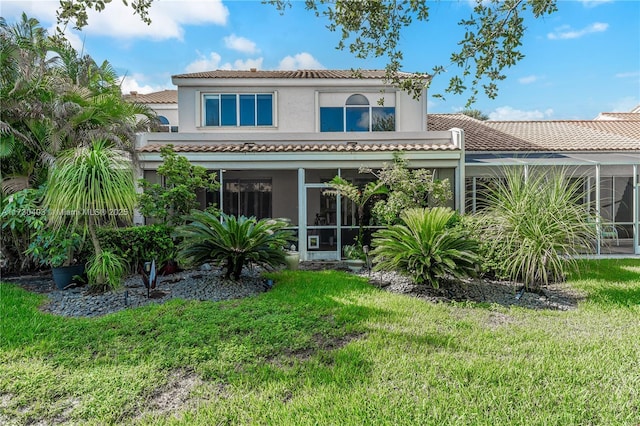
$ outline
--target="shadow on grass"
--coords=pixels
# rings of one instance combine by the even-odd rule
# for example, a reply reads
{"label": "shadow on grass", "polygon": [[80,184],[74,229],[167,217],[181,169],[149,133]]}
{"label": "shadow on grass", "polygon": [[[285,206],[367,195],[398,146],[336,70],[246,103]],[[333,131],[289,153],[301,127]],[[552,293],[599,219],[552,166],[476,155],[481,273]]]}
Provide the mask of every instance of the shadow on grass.
{"label": "shadow on grass", "polygon": [[367,332],[363,323],[384,312],[359,304],[358,297],[372,289],[362,280],[341,272],[302,272],[273,273],[276,284],[272,290],[259,296],[223,302],[208,302],[173,300],[161,305],[151,305],[92,319],[63,318],[40,312],[37,308],[44,298],[6,283],[0,284],[0,305],[3,325],[0,351],[18,350],[21,356],[43,357],[58,365],[69,367],[112,365],[135,365],[152,362],[166,368],[186,368],[195,370],[206,377],[224,379],[251,370],[266,359],[282,354],[306,353],[309,358],[317,353],[337,350],[348,344],[351,336],[357,336]]}
{"label": "shadow on grass", "polygon": [[601,259],[597,260],[585,260],[580,262],[580,272],[572,277],[575,286],[587,292],[589,301],[603,307],[628,307],[640,305],[640,259]]}

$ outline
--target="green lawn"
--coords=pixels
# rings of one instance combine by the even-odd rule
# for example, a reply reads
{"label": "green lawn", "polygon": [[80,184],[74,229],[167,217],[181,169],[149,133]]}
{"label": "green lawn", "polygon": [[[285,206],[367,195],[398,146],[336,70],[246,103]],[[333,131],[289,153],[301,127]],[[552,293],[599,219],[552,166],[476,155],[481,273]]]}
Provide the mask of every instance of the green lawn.
{"label": "green lawn", "polygon": [[273,275],[277,284],[272,291],[248,299],[218,303],[173,301],[161,306],[149,306],[94,319],[65,319],[41,313],[36,309],[43,297],[1,283],[0,424],[56,423],[87,424],[267,424],[512,425],[640,425],[640,260],[584,261],[582,273],[569,284],[589,295],[576,310],[566,312],[533,310],[471,304],[433,304],[375,289],[358,277],[339,272],[284,272]]}

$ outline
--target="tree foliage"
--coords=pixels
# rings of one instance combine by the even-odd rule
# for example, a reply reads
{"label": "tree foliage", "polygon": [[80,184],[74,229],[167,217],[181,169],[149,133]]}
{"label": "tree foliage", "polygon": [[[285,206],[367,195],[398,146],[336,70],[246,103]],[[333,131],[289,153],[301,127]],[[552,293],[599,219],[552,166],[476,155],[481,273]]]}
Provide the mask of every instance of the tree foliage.
{"label": "tree foliage", "polygon": [[[428,85],[432,77],[451,71],[450,67],[457,67],[460,71],[451,77],[444,93],[461,94],[469,91],[467,106],[474,103],[481,87],[486,96],[492,99],[499,93],[497,83],[506,78],[504,71],[525,57],[520,48],[526,30],[525,19],[530,16],[536,19],[557,11],[557,0],[478,0],[469,18],[457,23],[466,30],[459,44],[459,51],[452,53],[449,64],[435,64],[430,73],[420,71],[412,78],[402,78],[401,72],[404,54],[400,46],[404,29],[416,21],[426,23],[430,17],[430,8],[426,1],[411,0],[305,0],[306,9],[329,20],[328,29],[340,33],[339,49],[347,49],[358,58],[362,59],[383,57],[387,59],[386,76],[389,81],[415,96],[419,96]],[[79,29],[87,25],[87,9],[102,11],[111,0],[61,0],[57,15],[59,25],[65,26],[71,22]],[[154,0],[121,0],[147,23],[151,22],[148,12]],[[278,8],[282,12],[292,5],[292,0],[263,0]],[[435,97],[444,97],[436,93]]]}
{"label": "tree foliage", "polygon": [[452,197],[451,185],[448,179],[436,179],[433,172],[427,169],[409,169],[407,162],[400,153],[394,153],[394,162],[385,164],[381,170],[375,170],[368,168],[361,168],[360,173],[372,173],[384,187],[388,188],[385,199],[377,201],[372,208],[372,214],[378,224],[387,225],[398,223],[402,212],[410,208],[444,206]]}
{"label": "tree foliage", "polygon": [[50,36],[37,20],[22,13],[21,20],[10,24],[0,17],[0,97],[2,104],[0,123],[0,165],[1,177],[27,176],[31,184],[36,186],[46,180],[47,170],[61,151],[89,144],[94,139],[108,139],[115,146],[132,151],[136,132],[150,128],[153,124],[155,114],[145,105],[129,102],[122,99],[117,73],[107,61],[97,64],[90,56],[80,54],[60,35]]}
{"label": "tree foliage", "polygon": [[477,109],[465,109],[461,111],[460,112],[460,113],[465,115],[476,119],[481,121],[485,121],[489,119],[489,116]]}
{"label": "tree foliage", "polygon": [[215,173],[209,173],[203,166],[194,166],[184,157],[177,154],[173,151],[173,144],[161,148],[162,165],[157,168],[158,175],[164,179],[164,183],[151,183],[144,179],[138,180],[144,191],[139,197],[138,204],[141,214],[148,218],[156,220],[161,223],[169,223],[173,225],[185,224],[185,217],[190,211],[199,207],[197,196],[198,191],[216,191],[219,187]]}

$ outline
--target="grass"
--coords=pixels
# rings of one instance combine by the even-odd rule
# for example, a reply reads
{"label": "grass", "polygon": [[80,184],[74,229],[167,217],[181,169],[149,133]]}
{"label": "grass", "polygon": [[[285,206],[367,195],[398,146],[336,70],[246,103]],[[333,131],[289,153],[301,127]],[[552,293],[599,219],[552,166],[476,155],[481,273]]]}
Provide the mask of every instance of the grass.
{"label": "grass", "polygon": [[37,308],[44,298],[8,284],[1,284],[0,307],[2,338],[0,344],[0,423],[150,424],[403,424],[558,425],[577,424],[638,425],[640,419],[640,260],[609,260],[584,261],[581,274],[570,279],[570,285],[588,294],[576,311],[537,311],[469,303],[434,304],[377,290],[360,278],[340,272],[283,272],[274,275],[275,289],[256,297],[219,303],[177,301],[125,311],[95,319],[67,319],[41,313]]}

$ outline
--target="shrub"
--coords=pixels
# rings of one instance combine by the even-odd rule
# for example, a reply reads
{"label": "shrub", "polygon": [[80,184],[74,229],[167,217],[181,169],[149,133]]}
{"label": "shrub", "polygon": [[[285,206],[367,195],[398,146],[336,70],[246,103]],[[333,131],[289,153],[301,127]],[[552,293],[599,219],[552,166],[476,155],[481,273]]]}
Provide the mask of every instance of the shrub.
{"label": "shrub", "polygon": [[90,285],[91,291],[99,293],[111,289],[116,289],[121,285],[126,269],[126,265],[123,259],[115,254],[108,250],[103,250],[97,255],[93,255],[88,262],[87,275]]}
{"label": "shrub", "polygon": [[200,263],[209,262],[224,266],[226,270],[225,278],[238,280],[245,264],[253,264],[269,268],[285,264],[285,252],[283,247],[288,247],[293,238],[293,232],[283,229],[288,225],[285,221],[270,219],[258,220],[254,217],[248,218],[244,216],[236,217],[223,214],[219,217],[211,213],[194,210],[188,218],[190,223],[176,228],[176,236],[183,238],[178,255],[179,260],[189,263]]}
{"label": "shrub", "polygon": [[497,276],[523,282],[528,289],[537,289],[540,285],[564,280],[568,271],[577,267],[575,256],[588,249],[596,238],[596,228],[590,219],[589,206],[582,204],[582,192],[579,181],[571,181],[569,175],[563,170],[530,173],[526,181],[520,168],[504,170],[504,179],[488,191],[488,208],[477,217],[478,235],[484,242],[487,263]]}
{"label": "shrub", "polygon": [[442,207],[430,208],[413,208],[407,210],[400,215],[401,224],[393,225],[386,229],[378,231],[374,234],[372,255],[374,256],[375,270],[389,269],[397,271],[412,278],[415,283],[428,283],[437,288],[441,279],[460,278],[475,274],[476,270],[478,243],[469,237],[469,233],[460,223],[460,218],[455,211]]}
{"label": "shrub", "polygon": [[47,221],[46,210],[41,205],[41,200],[44,193],[44,188],[38,189],[25,189],[6,196],[0,192],[0,255],[3,265],[8,271],[19,272],[34,269],[39,261],[30,253],[25,253],[30,245],[45,227]]}
{"label": "shrub", "polygon": [[390,164],[385,164],[383,168],[377,171],[366,168],[359,169],[361,173],[370,173],[377,177],[379,183],[389,189],[385,199],[376,201],[371,212],[377,223],[384,225],[399,224],[400,213],[409,208],[444,206],[452,197],[451,185],[448,179],[441,180],[435,179],[434,174],[431,170],[423,169],[409,169],[407,162],[400,153],[394,153],[394,161]]}
{"label": "shrub", "polygon": [[159,176],[164,177],[164,185],[150,183],[144,179],[138,180],[144,191],[139,195],[138,204],[141,214],[148,218],[156,220],[160,223],[169,223],[173,225],[185,224],[185,217],[191,210],[199,207],[197,196],[198,191],[216,191],[219,187],[215,173],[209,173],[204,167],[192,165],[186,158],[175,153],[171,144],[161,149],[161,155],[163,163],[157,170]]}
{"label": "shrub", "polygon": [[151,225],[119,228],[102,228],[98,230],[98,236],[101,243],[105,248],[127,260],[129,265],[129,273],[135,273],[147,261],[155,260],[160,267],[170,260],[174,260],[176,256],[177,248],[171,235],[175,228],[164,225],[156,224]]}

